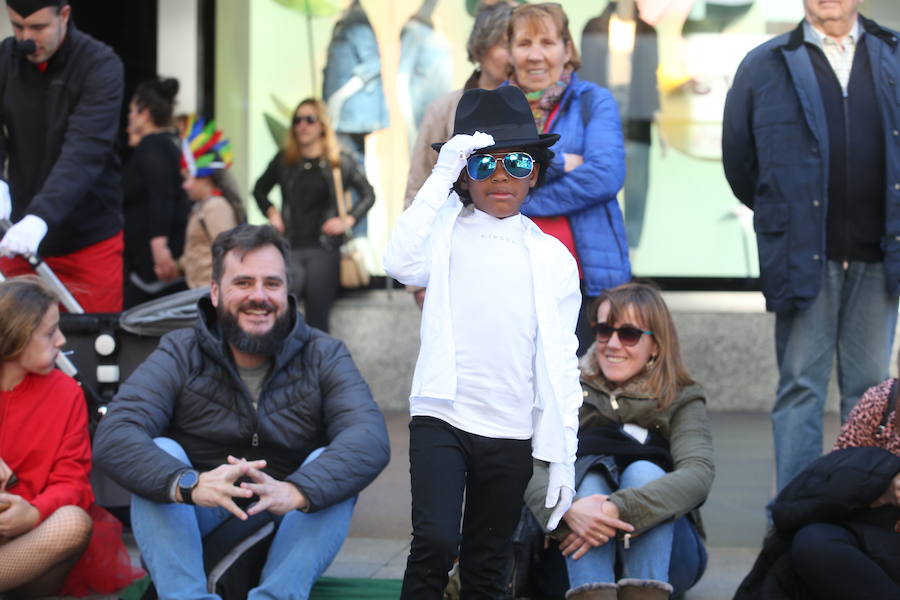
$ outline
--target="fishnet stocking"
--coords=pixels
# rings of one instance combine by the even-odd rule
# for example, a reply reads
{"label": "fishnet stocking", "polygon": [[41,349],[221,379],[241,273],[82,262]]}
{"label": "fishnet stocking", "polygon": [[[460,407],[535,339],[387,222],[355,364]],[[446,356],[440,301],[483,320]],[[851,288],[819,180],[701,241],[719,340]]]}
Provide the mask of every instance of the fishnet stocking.
{"label": "fishnet stocking", "polygon": [[83,510],[75,506],[64,506],[57,510],[36,528],[0,545],[0,592],[22,588],[18,591],[30,594],[51,594],[61,587],[66,574],[86,547],[90,538],[92,523],[90,516]]}

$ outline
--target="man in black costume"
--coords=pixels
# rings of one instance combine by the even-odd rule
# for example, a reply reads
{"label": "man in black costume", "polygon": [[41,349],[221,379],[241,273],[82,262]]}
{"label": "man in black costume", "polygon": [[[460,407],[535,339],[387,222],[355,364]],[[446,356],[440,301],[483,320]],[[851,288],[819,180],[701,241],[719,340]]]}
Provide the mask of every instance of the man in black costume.
{"label": "man in black costume", "polygon": [[[123,224],[119,160],[115,148],[123,95],[123,65],[112,49],[76,29],[67,0],[7,0],[7,7],[15,37],[0,42],[0,173],[5,166],[9,181],[0,183],[0,217],[15,222],[0,240],[0,254],[6,257],[23,256],[40,252],[87,312],[115,312],[121,310]],[[0,268],[8,276],[29,271],[23,260],[0,258]]]}

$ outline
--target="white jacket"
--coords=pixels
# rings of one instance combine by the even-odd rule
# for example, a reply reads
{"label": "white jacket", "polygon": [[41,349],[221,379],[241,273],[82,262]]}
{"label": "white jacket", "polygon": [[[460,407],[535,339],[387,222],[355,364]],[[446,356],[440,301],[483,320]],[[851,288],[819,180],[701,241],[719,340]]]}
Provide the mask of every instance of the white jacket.
{"label": "white jacket", "polygon": [[[563,484],[574,490],[574,464],[577,447],[578,412],[583,399],[576,355],[578,342],[574,332],[582,300],[576,262],[566,248],[556,239],[544,233],[531,221],[523,216],[526,223],[525,244],[530,258],[538,326],[534,378],[535,385],[532,445],[534,458],[566,466]],[[431,177],[424,184],[413,203],[398,219],[383,257],[383,265],[389,275],[404,284],[427,287],[420,331],[421,346],[413,379],[410,401],[423,397],[452,401],[456,394],[455,351],[449,293],[449,265],[453,227],[462,210],[466,210],[455,192],[450,193],[438,177]]]}

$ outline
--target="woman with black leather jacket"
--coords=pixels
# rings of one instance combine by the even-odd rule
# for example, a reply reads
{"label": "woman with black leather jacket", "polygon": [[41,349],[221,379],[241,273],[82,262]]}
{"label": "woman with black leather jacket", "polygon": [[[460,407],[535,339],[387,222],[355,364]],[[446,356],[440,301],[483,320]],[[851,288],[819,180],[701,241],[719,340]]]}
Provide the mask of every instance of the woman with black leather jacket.
{"label": "woman with black leather jacket", "polygon": [[[309,324],[324,331],[329,331],[329,314],[339,287],[340,247],[347,233],[363,218],[374,203],[374,191],[356,161],[349,155],[342,152],[329,122],[325,103],[314,99],[304,99],[296,108],[282,147],[254,186],[253,194],[260,210],[277,230],[286,236],[291,245],[292,291],[304,303],[304,316]],[[336,192],[339,188],[356,191],[356,201],[343,217],[338,215]],[[268,198],[268,194],[277,183],[283,196],[280,210]]]}

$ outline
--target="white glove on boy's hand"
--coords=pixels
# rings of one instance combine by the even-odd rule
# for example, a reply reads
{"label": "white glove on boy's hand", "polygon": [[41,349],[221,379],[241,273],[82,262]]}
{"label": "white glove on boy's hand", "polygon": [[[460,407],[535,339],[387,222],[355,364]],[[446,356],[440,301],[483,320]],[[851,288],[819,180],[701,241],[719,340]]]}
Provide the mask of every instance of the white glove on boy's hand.
{"label": "white glove on boy's hand", "polygon": [[11,215],[11,198],[7,181],[0,180],[0,220],[8,220]]}
{"label": "white glove on boy's hand", "polygon": [[547,508],[555,507],[547,523],[547,529],[551,531],[555,530],[563,516],[571,506],[576,491],[569,486],[573,475],[573,466],[557,463],[549,463],[549,482],[545,504]]}
{"label": "white glove on boy's hand", "polygon": [[7,256],[36,254],[39,245],[47,232],[47,223],[42,219],[34,215],[26,215],[23,219],[11,227],[0,242],[0,255]]}
{"label": "white glove on boy's hand", "polygon": [[442,146],[436,163],[431,174],[441,176],[449,185],[456,181],[468,158],[475,150],[493,145],[495,141],[491,135],[481,132],[476,132],[472,135],[464,134],[458,134],[453,137]]}

